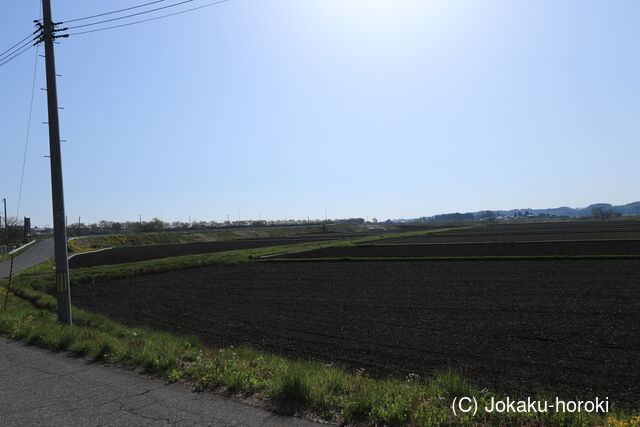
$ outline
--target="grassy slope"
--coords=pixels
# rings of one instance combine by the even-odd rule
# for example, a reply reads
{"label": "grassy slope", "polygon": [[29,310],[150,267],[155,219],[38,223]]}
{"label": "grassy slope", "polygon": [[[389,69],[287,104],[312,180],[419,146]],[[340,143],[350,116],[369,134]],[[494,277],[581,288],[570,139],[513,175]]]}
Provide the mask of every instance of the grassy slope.
{"label": "grassy slope", "polygon": [[[51,273],[51,262],[47,262],[19,275],[12,288],[21,298],[10,296],[8,310],[0,313],[0,334],[25,341],[30,344],[64,351],[102,361],[138,367],[149,373],[159,374],[172,381],[183,379],[192,382],[197,389],[212,389],[266,399],[277,410],[301,413],[310,412],[331,420],[393,425],[562,425],[584,426],[597,425],[620,426],[640,425],[640,418],[620,411],[608,416],[581,414],[524,414],[496,415],[481,411],[475,416],[454,417],[448,405],[455,396],[474,396],[487,403],[493,394],[474,386],[453,371],[435,373],[431,378],[416,378],[377,380],[368,377],[362,372],[350,373],[338,367],[308,362],[296,362],[247,348],[212,349],[203,347],[197,338],[186,338],[139,328],[129,328],[102,316],[74,309],[75,325],[71,327],[58,324],[55,317],[56,300],[46,292],[54,288],[54,279]],[[212,264],[249,261],[251,257],[275,252],[272,247],[248,250],[188,256],[112,266],[93,267],[74,271],[72,277],[74,285]],[[277,250],[294,250],[303,247],[324,247],[332,243],[324,242],[281,247]],[[368,237],[337,243],[347,245],[376,239]],[[5,288],[0,288],[0,297],[6,297]]]}
{"label": "grassy slope", "polygon": [[[256,228],[215,230],[198,232],[152,233],[128,234],[117,234],[105,236],[94,236],[70,240],[69,249],[74,252],[78,252],[112,247],[145,245],[169,243],[182,243],[212,241],[228,240],[248,238],[287,237],[307,233],[319,233],[324,230],[320,224],[315,226]],[[365,225],[349,224],[337,224],[327,226],[327,231],[343,233],[361,232],[366,230]]]}

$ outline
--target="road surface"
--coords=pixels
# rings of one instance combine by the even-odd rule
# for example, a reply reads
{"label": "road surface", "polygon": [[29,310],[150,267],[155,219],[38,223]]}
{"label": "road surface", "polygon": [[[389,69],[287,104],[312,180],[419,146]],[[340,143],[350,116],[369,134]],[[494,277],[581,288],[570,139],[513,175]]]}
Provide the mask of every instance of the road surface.
{"label": "road surface", "polygon": [[[14,258],[13,272],[15,273],[35,265],[45,260],[54,256],[54,243],[53,239],[46,239],[36,243],[26,250]],[[11,260],[0,263],[0,279],[6,278],[9,276]]]}
{"label": "road surface", "polygon": [[127,426],[168,425],[189,426],[196,425],[219,426],[313,426],[318,425],[299,418],[280,416],[240,401],[210,393],[195,393],[184,383],[166,384],[163,380],[147,377],[129,369],[107,366],[32,347],[0,337],[0,423],[3,427],[32,425],[85,426]]}

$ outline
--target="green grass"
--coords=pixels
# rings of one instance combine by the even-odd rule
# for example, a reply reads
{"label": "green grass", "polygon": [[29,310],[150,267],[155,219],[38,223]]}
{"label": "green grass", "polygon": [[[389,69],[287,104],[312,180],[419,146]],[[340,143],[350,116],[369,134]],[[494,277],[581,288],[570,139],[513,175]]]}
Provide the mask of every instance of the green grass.
{"label": "green grass", "polygon": [[299,364],[289,363],[274,375],[271,386],[270,395],[281,407],[287,407],[287,409],[294,409],[304,407],[311,403],[312,382],[308,370]]}

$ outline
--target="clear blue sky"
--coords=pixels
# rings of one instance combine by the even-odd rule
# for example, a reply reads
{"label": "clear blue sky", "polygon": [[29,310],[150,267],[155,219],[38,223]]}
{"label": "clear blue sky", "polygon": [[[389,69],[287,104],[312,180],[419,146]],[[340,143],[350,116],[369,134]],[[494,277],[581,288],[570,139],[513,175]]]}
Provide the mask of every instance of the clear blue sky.
{"label": "clear blue sky", "polygon": [[[396,218],[485,209],[579,207],[595,202],[626,203],[640,199],[637,188],[640,177],[640,54],[640,1],[398,0],[231,0],[225,4],[153,22],[63,39],[56,48],[62,132],[66,207],[69,218],[125,220],[160,218],[166,221],[207,220],[243,219],[322,218],[327,204],[329,217]],[[0,197],[7,197],[11,212],[15,211],[36,49],[0,68]],[[50,186],[46,122],[43,58],[39,60],[33,119],[20,215],[31,216],[36,224],[51,224]],[[39,17],[39,0],[6,0],[1,2],[0,52],[33,31],[32,20]],[[52,0],[54,20],[71,19],[139,4],[145,0],[106,1]]]}

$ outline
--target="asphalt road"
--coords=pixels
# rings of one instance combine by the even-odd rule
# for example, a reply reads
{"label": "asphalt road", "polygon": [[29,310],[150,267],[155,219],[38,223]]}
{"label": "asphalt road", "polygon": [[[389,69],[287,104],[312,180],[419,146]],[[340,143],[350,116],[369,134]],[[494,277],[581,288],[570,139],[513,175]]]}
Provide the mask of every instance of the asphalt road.
{"label": "asphalt road", "polygon": [[[33,266],[49,258],[54,256],[54,243],[53,239],[46,239],[34,244],[24,252],[18,255],[14,258],[13,273],[17,272]],[[10,268],[10,261],[6,261],[0,264],[0,279],[9,277]]]}
{"label": "asphalt road", "polygon": [[28,346],[0,337],[0,423],[3,427],[28,425],[101,426],[191,425],[227,426],[312,426],[317,424],[298,418],[280,416],[241,401],[209,393],[195,393],[183,383],[166,384],[163,380],[147,377],[129,369],[107,366]]}

